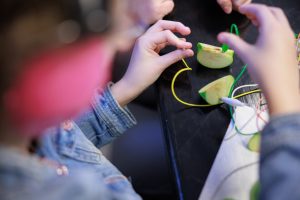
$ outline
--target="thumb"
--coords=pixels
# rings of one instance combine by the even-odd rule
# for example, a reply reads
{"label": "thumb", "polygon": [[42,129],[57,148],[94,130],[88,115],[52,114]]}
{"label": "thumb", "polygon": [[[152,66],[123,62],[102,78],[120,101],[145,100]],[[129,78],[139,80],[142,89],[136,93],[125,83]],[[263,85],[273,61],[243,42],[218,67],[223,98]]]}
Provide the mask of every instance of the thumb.
{"label": "thumb", "polygon": [[178,49],[163,56],[159,57],[158,61],[158,65],[164,69],[175,63],[184,58],[193,56],[194,54],[194,52],[190,49],[182,50],[184,49]]}
{"label": "thumb", "polygon": [[217,0],[218,3],[224,11],[225,13],[230,14],[232,11],[232,5],[233,7],[232,2],[231,0]]}
{"label": "thumb", "polygon": [[248,52],[251,48],[252,46],[248,43],[243,40],[239,37],[233,34],[229,33],[220,33],[218,36],[218,38],[219,42],[223,43],[228,44],[230,48],[234,50],[242,59],[244,59]]}
{"label": "thumb", "polygon": [[167,0],[166,2],[165,0],[161,6],[161,9],[163,13],[162,12],[163,16],[164,16],[168,14],[173,10],[175,5],[173,1],[174,0]]}

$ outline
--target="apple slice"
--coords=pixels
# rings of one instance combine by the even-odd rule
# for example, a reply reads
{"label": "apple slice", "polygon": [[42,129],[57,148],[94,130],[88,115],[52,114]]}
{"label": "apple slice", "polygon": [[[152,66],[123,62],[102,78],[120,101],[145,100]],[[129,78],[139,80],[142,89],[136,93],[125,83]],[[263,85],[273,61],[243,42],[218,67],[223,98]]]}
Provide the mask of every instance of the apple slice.
{"label": "apple slice", "polygon": [[221,103],[221,98],[224,97],[228,97],[230,90],[235,80],[233,76],[229,75],[224,77],[223,77],[212,82],[205,86],[201,89],[199,91],[200,96],[209,104],[212,105],[216,105],[220,103]]}
{"label": "apple slice", "polygon": [[254,152],[258,152],[260,151],[260,147],[261,135],[260,133],[255,133],[257,134],[254,134],[252,138],[250,140],[248,144],[248,148],[249,150]]}
{"label": "apple slice", "polygon": [[230,66],[233,62],[234,51],[230,49],[229,48],[226,52],[222,52],[222,48],[206,44],[202,43],[198,43],[197,46],[198,50],[197,57],[198,62],[202,65],[208,68],[217,69],[224,68]]}

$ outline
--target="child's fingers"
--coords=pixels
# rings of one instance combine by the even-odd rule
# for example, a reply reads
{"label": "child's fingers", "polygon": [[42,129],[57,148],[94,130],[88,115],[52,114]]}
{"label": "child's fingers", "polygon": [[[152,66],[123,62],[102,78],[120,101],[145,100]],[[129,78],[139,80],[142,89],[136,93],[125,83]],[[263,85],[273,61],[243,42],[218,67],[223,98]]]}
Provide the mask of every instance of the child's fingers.
{"label": "child's fingers", "polygon": [[173,0],[167,0],[163,2],[160,6],[161,10],[160,8],[161,11],[160,16],[161,14],[162,18],[166,15],[170,13],[174,8],[174,4]]}
{"label": "child's fingers", "polygon": [[240,6],[251,3],[251,0],[233,0],[233,8],[236,10],[238,10]]}
{"label": "child's fingers", "polygon": [[158,63],[163,69],[164,69],[175,63],[184,58],[193,56],[194,54],[194,52],[190,49],[185,50],[179,49],[160,57],[159,56]]}
{"label": "child's fingers", "polygon": [[275,7],[270,7],[270,9],[273,14],[276,18],[281,24],[288,25],[288,27],[290,27],[289,22],[285,14],[284,15],[284,11],[282,9]]}
{"label": "child's fingers", "polygon": [[248,53],[249,56],[249,51],[250,51],[252,46],[243,40],[239,37],[233,34],[229,33],[220,33],[218,36],[218,38],[219,42],[228,44],[230,48],[232,48],[243,60]]}
{"label": "child's fingers", "polygon": [[224,11],[225,13],[230,14],[232,11],[232,6],[233,8],[232,1],[230,0],[217,0],[218,3]]}
{"label": "child's fingers", "polygon": [[257,21],[258,24],[263,32],[268,31],[273,24],[273,23],[277,23],[276,22],[275,18],[271,11],[267,6],[260,4],[248,4],[240,7],[239,11],[247,16],[251,16],[252,18],[252,20]]}
{"label": "child's fingers", "polygon": [[181,34],[182,35],[189,35],[191,32],[190,28],[179,22],[178,22],[163,20],[158,21],[158,22],[148,29],[147,33],[159,32],[165,30],[169,30],[173,32],[177,32]]}
{"label": "child's fingers", "polygon": [[[157,49],[156,47],[155,52],[159,53],[159,52],[167,46],[170,44],[168,42],[164,42],[166,43],[163,43],[157,46]],[[181,40],[185,42],[186,42],[186,39],[184,38],[178,38]]]}
{"label": "child's fingers", "polygon": [[158,47],[154,50],[157,54],[158,53],[168,45],[168,43],[166,42],[164,43],[163,43],[157,46]]}
{"label": "child's fingers", "polygon": [[151,42],[152,42],[157,45],[156,46],[156,47],[162,44],[167,43],[168,45],[172,45],[178,48],[183,49],[188,49],[192,47],[192,45],[190,42],[186,42],[180,39],[172,32],[168,30],[166,30],[152,35],[148,37],[152,37]]}
{"label": "child's fingers", "polygon": [[175,5],[174,4],[173,0],[165,0],[167,1],[163,1],[163,2],[153,6],[158,7],[157,11],[153,13],[155,21],[152,22],[155,22],[159,20],[162,20],[163,18],[164,17],[172,11]]}

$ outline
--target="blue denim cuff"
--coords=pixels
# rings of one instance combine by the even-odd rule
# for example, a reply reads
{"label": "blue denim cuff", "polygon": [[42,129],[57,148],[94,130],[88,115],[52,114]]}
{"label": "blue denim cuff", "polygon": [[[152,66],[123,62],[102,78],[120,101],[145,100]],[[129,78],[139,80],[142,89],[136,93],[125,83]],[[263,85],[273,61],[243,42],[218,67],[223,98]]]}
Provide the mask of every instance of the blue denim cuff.
{"label": "blue denim cuff", "polygon": [[111,136],[118,136],[125,132],[128,129],[132,127],[137,124],[137,122],[135,118],[132,113],[131,113],[127,107],[122,108],[114,98],[111,93],[111,89],[110,89],[113,84],[114,83],[109,83],[105,90],[99,95],[98,93],[94,98],[92,102],[92,105],[95,111],[98,116],[105,124]]}
{"label": "blue denim cuff", "polygon": [[283,116],[273,117],[264,129],[262,134],[261,151],[261,159],[262,161],[272,154],[278,150],[286,149],[290,149],[293,151],[300,150],[300,113],[292,114]]}

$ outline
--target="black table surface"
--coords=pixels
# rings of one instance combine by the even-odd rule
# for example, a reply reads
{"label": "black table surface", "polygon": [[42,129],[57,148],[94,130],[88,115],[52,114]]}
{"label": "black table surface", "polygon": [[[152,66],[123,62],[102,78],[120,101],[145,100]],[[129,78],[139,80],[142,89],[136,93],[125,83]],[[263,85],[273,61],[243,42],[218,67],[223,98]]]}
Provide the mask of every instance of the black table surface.
{"label": "black table surface", "polygon": [[[166,70],[158,82],[159,96],[159,106],[162,118],[170,161],[173,171],[174,177],[179,199],[192,200],[198,199],[205,182],[213,163],[230,121],[228,109],[225,105],[208,108],[198,108],[186,107],[175,100],[172,95],[170,87],[172,78],[178,70],[184,67],[182,63],[178,62]],[[229,31],[231,23],[236,23],[240,29],[241,37],[251,43],[255,43],[258,33],[255,27],[246,19],[242,16],[236,13],[227,15],[220,9],[215,0],[175,0],[175,9],[169,18],[173,20],[182,22],[191,28],[192,34],[186,38],[192,42],[196,53],[196,44],[199,42],[220,46],[216,38],[217,34],[222,31]],[[219,70],[214,70],[205,68],[198,63],[195,57],[187,59],[187,63],[194,70],[180,75],[177,79],[175,86],[177,95],[182,99],[194,103],[205,103],[200,98],[198,94],[199,89],[210,82],[220,77],[230,74],[237,75],[244,64],[236,55],[232,67]],[[276,6],[283,8],[289,19],[292,27],[296,34],[300,32],[300,0],[257,0],[256,2]],[[249,76],[245,74],[239,84],[251,83]],[[248,96],[243,100],[250,101],[253,96]]]}

